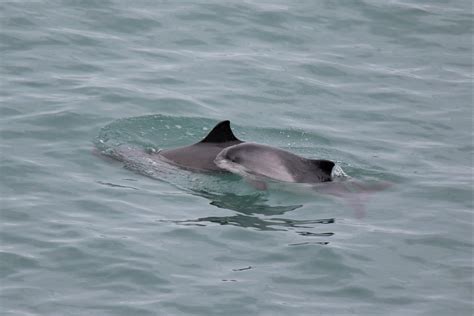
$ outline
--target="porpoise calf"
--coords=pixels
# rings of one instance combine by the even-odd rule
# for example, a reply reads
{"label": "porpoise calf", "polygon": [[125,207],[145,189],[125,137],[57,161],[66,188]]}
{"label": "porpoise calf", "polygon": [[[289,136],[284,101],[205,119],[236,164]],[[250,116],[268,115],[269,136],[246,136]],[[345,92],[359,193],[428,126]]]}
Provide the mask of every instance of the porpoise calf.
{"label": "porpoise calf", "polygon": [[236,174],[255,180],[260,177],[286,182],[301,183],[314,183],[327,182],[332,180],[332,173],[335,163],[328,160],[324,160],[308,159],[278,148],[254,143],[242,143],[224,148],[217,156],[214,161],[218,167]]}

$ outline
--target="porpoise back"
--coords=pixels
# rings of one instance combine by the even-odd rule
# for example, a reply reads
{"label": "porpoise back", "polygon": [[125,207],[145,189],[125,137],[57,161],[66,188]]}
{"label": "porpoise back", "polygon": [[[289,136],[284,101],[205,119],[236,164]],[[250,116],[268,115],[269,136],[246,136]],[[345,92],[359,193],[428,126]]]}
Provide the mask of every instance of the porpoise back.
{"label": "porpoise back", "polygon": [[159,152],[158,155],[162,156],[167,161],[182,168],[198,171],[224,171],[214,163],[216,157],[224,148],[242,143],[233,133],[230,127],[230,121],[226,120],[218,123],[208,134],[204,139],[199,142],[192,145],[171,149],[166,149]]}
{"label": "porpoise back", "polygon": [[332,179],[331,174],[334,166],[334,162],[327,160],[322,160],[308,159],[294,154],[285,150],[265,145],[250,143],[241,143],[224,149],[217,155],[215,163],[221,168],[237,174],[255,176],[261,176],[272,179],[286,182],[307,183],[315,183],[331,181]]}

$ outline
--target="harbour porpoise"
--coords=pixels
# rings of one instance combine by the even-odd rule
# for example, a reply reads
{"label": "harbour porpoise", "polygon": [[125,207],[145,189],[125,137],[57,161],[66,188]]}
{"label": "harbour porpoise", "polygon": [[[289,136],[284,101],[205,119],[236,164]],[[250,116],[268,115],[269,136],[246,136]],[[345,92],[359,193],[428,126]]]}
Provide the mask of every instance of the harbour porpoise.
{"label": "harbour porpoise", "polygon": [[335,163],[329,160],[310,159],[299,156],[285,150],[265,145],[247,142],[238,144],[224,148],[217,156],[214,161],[217,166],[223,169],[242,176],[258,188],[264,189],[264,182],[259,180],[270,179],[284,182],[301,183],[319,183],[332,181],[332,173]]}
{"label": "harbour porpoise", "polygon": [[230,121],[226,120],[218,123],[208,134],[204,139],[197,143],[187,146],[171,149],[160,150],[158,154],[159,155],[165,158],[164,160],[182,168],[198,171],[225,171],[216,165],[214,161],[217,155],[225,148],[242,143],[233,133],[230,127]]}

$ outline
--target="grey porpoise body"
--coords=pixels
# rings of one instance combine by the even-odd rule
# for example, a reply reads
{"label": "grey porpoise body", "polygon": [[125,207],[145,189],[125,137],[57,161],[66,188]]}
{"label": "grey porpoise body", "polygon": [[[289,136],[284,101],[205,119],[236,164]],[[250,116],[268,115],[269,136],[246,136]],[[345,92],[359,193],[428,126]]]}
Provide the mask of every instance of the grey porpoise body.
{"label": "grey porpoise body", "polygon": [[215,160],[215,164],[221,168],[244,176],[261,176],[279,181],[301,183],[312,183],[327,182],[332,180],[331,174],[334,166],[334,162],[327,160],[322,160],[308,159],[278,148],[254,143],[241,143],[224,149],[218,154]]}
{"label": "grey porpoise body", "polygon": [[198,171],[225,171],[217,166],[214,162],[215,158],[221,151],[227,147],[242,143],[242,141],[236,138],[230,127],[230,122],[227,120],[218,123],[203,140],[192,145],[171,149],[166,149],[159,152],[158,155],[162,156],[167,161],[182,168]]}

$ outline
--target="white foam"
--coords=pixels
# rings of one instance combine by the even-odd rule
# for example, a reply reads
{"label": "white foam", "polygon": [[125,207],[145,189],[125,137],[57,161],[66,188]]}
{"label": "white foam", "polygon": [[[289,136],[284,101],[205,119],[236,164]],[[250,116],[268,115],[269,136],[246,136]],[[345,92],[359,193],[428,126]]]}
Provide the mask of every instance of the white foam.
{"label": "white foam", "polygon": [[332,170],[331,175],[331,179],[334,180],[340,180],[349,178],[349,177],[338,164],[335,164]]}

